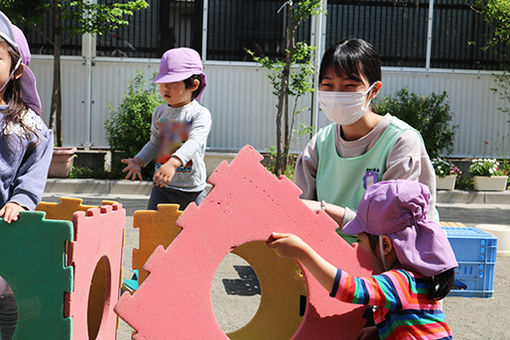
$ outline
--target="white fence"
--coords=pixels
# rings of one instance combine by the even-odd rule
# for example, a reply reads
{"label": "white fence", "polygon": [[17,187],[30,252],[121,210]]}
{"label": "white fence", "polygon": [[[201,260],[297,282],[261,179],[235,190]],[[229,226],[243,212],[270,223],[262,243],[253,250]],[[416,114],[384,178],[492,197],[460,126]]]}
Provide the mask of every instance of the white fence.
{"label": "white fence", "polygon": [[[497,110],[505,104],[489,89],[495,86],[491,72],[471,72],[467,71],[383,68],[383,82],[382,95],[389,95],[406,86],[411,92],[423,94],[446,91],[454,118],[453,125],[458,125],[452,157],[479,157],[484,156],[510,158],[510,135],[509,116]],[[207,146],[215,150],[236,151],[246,144],[250,144],[261,151],[275,144],[275,109],[276,101],[264,69],[253,63],[235,63],[206,61],[205,68],[208,84],[202,103],[212,112],[213,124]],[[94,58],[92,70],[92,88],[91,103],[88,102],[86,93],[87,79],[86,69],[83,57],[62,57],[63,133],[64,145],[81,147],[108,148],[104,124],[109,115],[109,104],[118,105],[121,101],[129,79],[142,69],[148,81],[158,69],[159,60],[151,59]],[[39,91],[42,99],[44,112],[49,112],[50,106],[52,79],[52,56],[33,56],[31,66],[37,78]],[[311,111],[305,111],[299,117],[296,127],[302,122],[308,125],[315,124]],[[306,135],[296,139],[292,151],[301,151],[308,139]],[[301,107],[312,107],[312,97],[308,96],[300,101]],[[321,113],[319,126],[327,123]],[[90,117],[87,117],[87,105],[91,105]]]}

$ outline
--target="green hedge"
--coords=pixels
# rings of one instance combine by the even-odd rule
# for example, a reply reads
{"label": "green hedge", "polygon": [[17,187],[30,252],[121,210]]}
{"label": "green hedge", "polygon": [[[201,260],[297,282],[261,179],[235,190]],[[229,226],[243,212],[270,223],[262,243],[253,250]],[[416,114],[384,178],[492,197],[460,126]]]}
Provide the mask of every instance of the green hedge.
{"label": "green hedge", "polygon": [[392,96],[388,96],[381,99],[373,104],[374,111],[383,115],[388,113],[401,119],[419,131],[423,138],[428,153],[431,159],[450,154],[453,149],[453,144],[455,136],[455,129],[458,127],[451,124],[453,118],[448,101],[448,96],[446,92],[439,94],[432,93],[426,96],[411,93],[406,89],[402,89]]}

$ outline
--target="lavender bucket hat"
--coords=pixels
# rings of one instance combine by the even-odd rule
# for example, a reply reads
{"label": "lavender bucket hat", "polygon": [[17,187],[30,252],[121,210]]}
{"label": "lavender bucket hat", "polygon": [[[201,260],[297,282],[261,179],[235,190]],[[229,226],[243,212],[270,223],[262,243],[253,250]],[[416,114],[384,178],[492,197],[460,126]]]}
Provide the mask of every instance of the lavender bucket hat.
{"label": "lavender bucket hat", "polygon": [[169,50],[164,53],[161,59],[159,72],[155,78],[153,83],[168,83],[182,81],[194,75],[202,74],[202,79],[203,85],[202,90],[195,100],[200,102],[206,86],[206,77],[203,71],[202,62],[199,53],[190,48],[175,48]]}
{"label": "lavender bucket hat", "polygon": [[342,231],[347,234],[357,234],[363,232],[375,235],[387,235],[392,239],[397,257],[404,268],[414,271],[426,277],[431,277],[447,270],[458,266],[454,253],[444,231],[439,224],[431,220],[428,215],[430,193],[428,187],[420,183],[408,180],[393,180],[376,183],[367,189],[359,205],[356,217],[344,226]]}
{"label": "lavender bucket hat", "polygon": [[25,104],[35,112],[40,115],[42,111],[40,98],[39,97],[36,86],[36,81],[35,76],[28,66],[30,65],[31,55],[28,43],[22,31],[17,27],[13,25],[4,13],[0,12],[0,36],[17,51],[20,53],[21,61],[24,65],[24,71],[20,79],[21,97]]}

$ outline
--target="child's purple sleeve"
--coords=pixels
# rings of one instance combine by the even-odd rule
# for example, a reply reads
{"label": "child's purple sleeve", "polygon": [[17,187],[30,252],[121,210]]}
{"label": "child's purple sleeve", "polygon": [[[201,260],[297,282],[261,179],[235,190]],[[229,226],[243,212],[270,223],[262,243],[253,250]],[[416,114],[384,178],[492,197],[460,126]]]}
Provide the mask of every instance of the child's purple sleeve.
{"label": "child's purple sleeve", "polygon": [[42,199],[48,174],[48,170],[53,156],[53,132],[46,128],[42,131],[37,131],[39,138],[33,137],[34,146],[28,147],[16,177],[12,184],[12,194],[9,201],[14,202],[30,210],[34,209]]}

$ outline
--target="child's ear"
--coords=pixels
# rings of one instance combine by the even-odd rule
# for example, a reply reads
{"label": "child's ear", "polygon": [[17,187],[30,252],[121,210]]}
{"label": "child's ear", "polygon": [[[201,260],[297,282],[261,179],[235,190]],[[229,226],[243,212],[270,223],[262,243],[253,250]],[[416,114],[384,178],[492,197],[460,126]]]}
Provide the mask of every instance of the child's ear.
{"label": "child's ear", "polygon": [[193,83],[193,87],[192,85],[191,90],[193,91],[197,90],[200,84],[200,81],[198,79],[194,79]]}
{"label": "child's ear", "polygon": [[13,79],[16,80],[20,78],[23,74],[25,69],[25,65],[22,63],[21,62],[18,68],[15,72],[13,76]]}
{"label": "child's ear", "polygon": [[393,248],[394,249],[392,240],[391,239],[391,238],[385,235],[384,235],[380,237],[382,237],[384,255],[387,255],[392,252]]}

